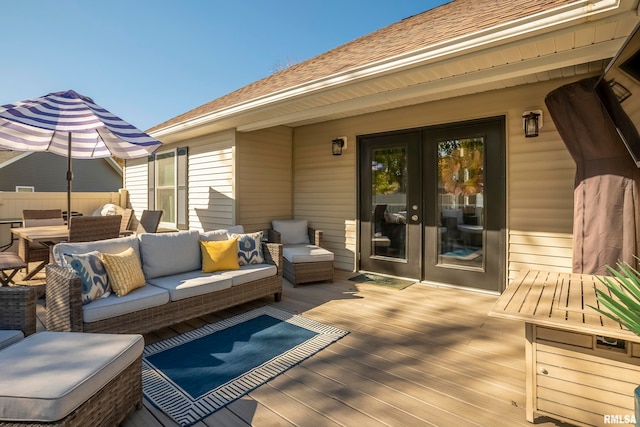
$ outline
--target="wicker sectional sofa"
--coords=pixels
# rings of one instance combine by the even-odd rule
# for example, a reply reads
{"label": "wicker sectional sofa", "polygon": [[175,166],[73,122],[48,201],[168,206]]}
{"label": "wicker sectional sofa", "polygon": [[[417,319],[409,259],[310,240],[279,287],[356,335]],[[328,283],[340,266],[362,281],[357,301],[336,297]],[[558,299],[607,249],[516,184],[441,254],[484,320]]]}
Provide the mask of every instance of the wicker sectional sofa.
{"label": "wicker sectional sofa", "polygon": [[[199,240],[225,240],[232,233],[242,233],[241,225],[230,229],[205,232],[193,230],[170,233],[144,233],[137,235],[93,242],[73,243],[60,243],[53,247],[54,262],[46,267],[46,326],[48,331],[63,331],[109,333],[146,333],[196,317],[267,296],[273,296],[276,302],[281,299],[283,276],[282,245],[261,242],[264,262],[257,264],[243,265],[237,270],[203,273]],[[63,266],[64,255],[85,253],[95,251],[105,254],[117,254],[131,247],[139,257],[146,284],[122,297],[112,295],[82,305],[82,279],[72,270]]]}

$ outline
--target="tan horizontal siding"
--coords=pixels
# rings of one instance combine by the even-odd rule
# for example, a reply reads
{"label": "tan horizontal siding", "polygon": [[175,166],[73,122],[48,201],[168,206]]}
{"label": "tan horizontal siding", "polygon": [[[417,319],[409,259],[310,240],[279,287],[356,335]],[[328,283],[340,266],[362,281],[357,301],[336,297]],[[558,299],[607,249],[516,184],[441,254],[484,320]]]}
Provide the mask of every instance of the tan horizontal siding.
{"label": "tan horizontal siding", "polygon": [[572,269],[572,256],[573,246],[572,235],[567,233],[556,233],[532,232],[517,230],[511,230],[509,236],[509,246],[508,250],[509,258],[509,264],[508,279],[512,281],[521,269],[528,269],[557,272],[570,273]]}
{"label": "tan horizontal siding", "polygon": [[[356,267],[357,241],[357,174],[356,137],[361,135],[434,125],[494,116],[506,116],[507,154],[507,230],[519,230],[514,233],[506,233],[509,239],[524,232],[532,244],[511,246],[507,240],[505,256],[508,267],[504,277],[510,277],[521,268],[548,268],[565,272],[571,269],[571,239],[573,215],[573,178],[575,171],[574,163],[556,131],[543,99],[551,90],[576,79],[572,78],[522,86],[423,104],[300,127],[294,129],[294,214],[296,218],[307,218],[314,226],[321,223],[328,248],[336,253],[336,267],[351,270]],[[538,138],[524,138],[522,127],[522,112],[533,109],[543,109],[544,126]],[[330,152],[331,140],[339,136],[348,136],[347,147],[342,156],[332,156]]]}
{"label": "tan horizontal siding", "polygon": [[292,217],[292,172],[291,168],[292,132],[290,128],[283,126],[259,131],[237,134],[237,169],[236,174],[238,214],[237,222],[245,227],[245,231],[255,231],[269,228],[272,219],[288,219]]}
{"label": "tan horizontal siding", "polygon": [[545,85],[533,85],[518,89],[529,100],[526,109],[542,109],[543,125],[538,138],[524,138],[522,128],[522,109],[510,108],[511,115],[514,119],[508,121],[508,130],[510,137],[508,148],[507,171],[508,206],[507,210],[509,234],[507,258],[507,277],[510,281],[522,269],[533,269],[557,272],[572,272],[573,191],[575,172],[575,164],[558,133],[544,102],[544,97],[552,90],[567,82],[552,81]]}
{"label": "tan horizontal siding", "polygon": [[189,202],[189,226],[196,229],[209,230],[228,227],[235,224],[234,164],[234,149],[235,139],[233,131],[219,133],[188,141],[188,145],[181,142],[180,146],[189,145],[189,160],[188,164],[189,174],[188,184]]}
{"label": "tan horizontal siding", "polygon": [[323,231],[324,246],[334,253],[334,264],[336,268],[351,271],[355,269],[354,260],[356,250],[355,241],[347,242],[346,235],[354,230],[349,228],[347,223],[355,221],[356,189],[356,148],[355,137],[348,137],[346,149],[341,156],[333,156],[331,152],[331,142],[335,137],[347,135],[344,129],[338,129],[346,121],[336,121],[317,126],[297,128],[294,134],[296,142],[294,148],[294,217],[302,219],[307,219],[313,227]]}
{"label": "tan horizontal siding", "polygon": [[148,167],[148,162],[147,158],[126,160],[126,166],[123,171],[124,187],[129,191],[129,204],[134,210],[134,215],[139,218],[143,210],[148,209],[148,183],[147,179]]}

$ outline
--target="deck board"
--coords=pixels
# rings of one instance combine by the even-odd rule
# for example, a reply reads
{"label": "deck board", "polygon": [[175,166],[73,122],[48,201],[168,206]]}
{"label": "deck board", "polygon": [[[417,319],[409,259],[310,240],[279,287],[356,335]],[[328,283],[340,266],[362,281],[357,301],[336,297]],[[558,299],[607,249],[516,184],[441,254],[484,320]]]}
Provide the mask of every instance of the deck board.
{"label": "deck board", "polygon": [[[348,330],[349,335],[201,421],[195,427],[232,426],[415,426],[530,426],[525,417],[525,354],[522,322],[487,316],[498,296],[421,284],[417,284],[400,291],[383,287],[347,281],[353,274],[337,270],[334,282],[304,285],[294,288],[286,281],[282,302],[277,303],[265,298],[165,328],[145,336],[146,344],[172,336],[204,324],[245,312],[253,308],[268,305]],[[134,413],[123,423],[123,427],[156,427],[177,425],[145,399],[143,409]],[[567,425],[547,418],[539,418],[536,425],[545,427]],[[43,319],[44,309],[41,305],[38,315]]]}

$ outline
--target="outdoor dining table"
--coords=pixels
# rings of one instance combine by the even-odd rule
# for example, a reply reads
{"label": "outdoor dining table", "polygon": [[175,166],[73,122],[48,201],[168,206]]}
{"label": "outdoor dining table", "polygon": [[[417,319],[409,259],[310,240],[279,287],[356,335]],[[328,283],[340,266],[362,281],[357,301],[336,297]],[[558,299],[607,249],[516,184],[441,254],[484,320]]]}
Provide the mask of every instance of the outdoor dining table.
{"label": "outdoor dining table", "polygon": [[[51,248],[54,244],[68,239],[69,234],[68,225],[55,225],[53,226],[19,227],[11,229],[12,234],[18,238],[19,242],[19,254],[24,258],[25,247],[30,243],[39,243],[46,247]],[[45,267],[46,262],[41,262],[38,266],[29,272],[24,278],[24,280],[29,280],[36,274]]]}

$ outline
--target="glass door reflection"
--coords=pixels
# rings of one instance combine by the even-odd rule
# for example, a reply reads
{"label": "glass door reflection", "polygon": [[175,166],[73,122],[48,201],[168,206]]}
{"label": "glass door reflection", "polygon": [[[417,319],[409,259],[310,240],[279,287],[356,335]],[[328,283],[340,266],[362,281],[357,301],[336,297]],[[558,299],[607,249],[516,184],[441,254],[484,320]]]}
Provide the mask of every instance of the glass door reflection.
{"label": "glass door reflection", "polygon": [[406,209],[408,185],[407,160],[407,149],[403,147],[390,147],[372,149],[371,168],[371,210],[372,214],[371,241],[371,254],[375,256],[402,259],[406,258],[406,244],[407,240],[406,219]]}
{"label": "glass door reflection", "polygon": [[439,236],[437,256],[437,265],[479,269],[484,268],[484,192],[484,137],[474,138],[443,140],[437,141],[438,183],[437,216],[439,220]]}

